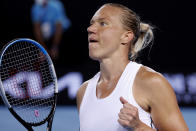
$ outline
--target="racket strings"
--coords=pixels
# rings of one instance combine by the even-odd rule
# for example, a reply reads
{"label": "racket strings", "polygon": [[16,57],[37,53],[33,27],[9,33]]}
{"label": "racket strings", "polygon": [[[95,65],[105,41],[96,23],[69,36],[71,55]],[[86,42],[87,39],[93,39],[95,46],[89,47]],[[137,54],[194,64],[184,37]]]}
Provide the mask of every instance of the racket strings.
{"label": "racket strings", "polygon": [[[13,53],[9,53],[4,55],[4,60],[2,61],[2,65],[5,67],[3,67],[5,71],[6,71],[5,74],[9,74],[7,72],[8,71],[11,69],[9,68],[13,69],[22,71],[26,71],[27,70],[23,68],[26,66],[29,66],[29,70],[27,71],[32,71],[33,68],[32,65],[30,65],[31,62],[29,61],[34,61],[32,60],[36,61],[36,59],[28,57],[27,56],[32,52],[27,53],[26,52],[24,56],[24,54],[22,55],[15,53],[17,51],[13,51]],[[9,77],[11,76],[9,75],[13,75],[10,71],[10,73],[11,74],[6,76]],[[6,77],[5,77],[2,78],[6,79]],[[13,56],[15,57],[12,57]]]}
{"label": "racket strings", "polygon": [[1,77],[5,89],[6,95],[10,104],[19,116],[20,115],[27,123],[38,123],[43,120],[47,118],[51,110],[54,103],[54,82],[52,72],[50,68],[48,60],[45,55],[41,52],[39,48],[32,44],[26,42],[15,44],[7,49],[4,53],[2,60],[1,73]]}

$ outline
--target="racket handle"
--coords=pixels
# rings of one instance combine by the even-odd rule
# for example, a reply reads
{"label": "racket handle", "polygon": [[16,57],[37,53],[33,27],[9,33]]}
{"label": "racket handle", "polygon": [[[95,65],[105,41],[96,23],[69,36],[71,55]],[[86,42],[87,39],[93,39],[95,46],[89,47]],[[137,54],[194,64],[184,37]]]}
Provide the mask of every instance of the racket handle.
{"label": "racket handle", "polygon": [[47,131],[51,131],[52,129],[53,115],[49,120],[47,126]]}

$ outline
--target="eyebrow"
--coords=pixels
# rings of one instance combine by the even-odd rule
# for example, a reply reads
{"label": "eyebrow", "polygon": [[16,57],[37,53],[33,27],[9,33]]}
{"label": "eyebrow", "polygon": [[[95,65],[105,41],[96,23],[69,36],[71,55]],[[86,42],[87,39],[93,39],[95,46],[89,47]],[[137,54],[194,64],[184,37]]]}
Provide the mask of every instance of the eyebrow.
{"label": "eyebrow", "polygon": [[94,20],[92,18],[90,21],[91,24],[95,22],[96,21],[101,21],[106,19],[104,16],[103,18],[99,18]]}

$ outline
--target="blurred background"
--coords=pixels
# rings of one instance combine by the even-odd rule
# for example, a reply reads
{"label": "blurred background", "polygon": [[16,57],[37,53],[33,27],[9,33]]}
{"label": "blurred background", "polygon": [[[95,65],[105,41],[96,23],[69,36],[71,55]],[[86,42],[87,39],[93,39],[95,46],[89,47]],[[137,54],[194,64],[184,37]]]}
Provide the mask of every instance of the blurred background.
{"label": "blurred background", "polygon": [[[161,73],[168,79],[175,91],[180,108],[191,131],[196,129],[196,102],[196,47],[194,16],[195,17],[193,4],[188,1],[166,0],[162,1],[152,0],[144,1],[130,0],[87,0],[83,1],[75,0],[49,0],[48,5],[44,5],[48,10],[41,8],[43,0],[2,0],[0,6],[0,34],[0,46],[1,48],[10,41],[16,38],[29,38],[45,43],[45,46],[53,59],[58,79],[59,89],[58,104],[56,114],[54,121],[54,130],[65,130],[74,131],[79,129],[79,122],[76,107],[76,93],[81,83],[92,77],[95,73],[99,71],[99,67],[98,62],[91,60],[88,56],[88,51],[87,28],[89,25],[89,21],[99,7],[105,3],[111,2],[118,3],[125,5],[137,13],[143,22],[149,23],[154,26],[155,39],[153,45],[146,48],[140,55],[137,61]],[[16,126],[20,130],[25,130],[18,123],[9,113],[4,106],[2,101],[0,98],[0,130],[2,129],[6,131],[12,130],[16,130]],[[13,128],[6,126],[12,122],[17,125],[12,126]],[[58,24],[54,24],[57,20]],[[55,29],[59,31],[55,33]]]}

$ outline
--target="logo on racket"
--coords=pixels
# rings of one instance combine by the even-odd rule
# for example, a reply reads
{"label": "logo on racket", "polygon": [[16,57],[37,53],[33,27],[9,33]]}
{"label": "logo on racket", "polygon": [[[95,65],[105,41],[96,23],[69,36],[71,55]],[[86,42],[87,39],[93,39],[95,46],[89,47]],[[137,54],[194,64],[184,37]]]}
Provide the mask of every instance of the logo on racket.
{"label": "logo on racket", "polygon": [[40,111],[36,110],[35,109],[34,114],[36,117],[39,117],[39,112]]}

